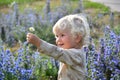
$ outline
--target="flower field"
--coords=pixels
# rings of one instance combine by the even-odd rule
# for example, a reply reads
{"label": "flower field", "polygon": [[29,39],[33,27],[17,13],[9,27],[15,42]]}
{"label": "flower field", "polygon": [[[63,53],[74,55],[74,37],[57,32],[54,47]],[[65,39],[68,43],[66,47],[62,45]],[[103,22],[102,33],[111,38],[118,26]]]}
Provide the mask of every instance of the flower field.
{"label": "flower field", "polygon": [[[79,13],[78,8],[73,10],[72,6],[71,6],[67,4],[63,4],[53,10],[50,9],[50,0],[47,0],[45,7],[42,12],[38,12],[33,9],[29,8],[25,8],[24,12],[20,12],[19,7],[17,3],[13,3],[12,6],[12,10],[7,13],[8,14],[0,13],[0,36],[1,34],[0,43],[0,80],[57,80],[57,74],[59,66],[59,61],[56,60],[50,57],[44,55],[38,52],[37,51],[36,47],[26,42],[26,35],[29,31],[37,35],[42,39],[47,41],[50,43],[55,44],[55,39],[53,34],[52,33],[52,27],[56,22],[57,20],[66,15],[75,13]],[[112,26],[102,24],[98,26],[97,27],[101,30],[103,30],[102,35],[102,36],[96,35],[100,37],[94,37],[92,32],[94,32],[93,25],[95,23],[97,24],[97,22],[94,22],[89,21],[91,32],[92,35],[90,39],[90,43],[88,47],[84,47],[87,55],[86,59],[87,59],[86,63],[87,71],[87,80],[120,80],[120,28],[114,29],[110,27]],[[16,44],[20,44],[17,47],[17,49],[13,50],[16,46]],[[85,13],[83,14],[88,17],[89,20],[89,15]],[[95,41],[99,42],[96,45]]]}
{"label": "flower field", "polygon": [[120,78],[120,35],[116,35],[110,28],[108,25],[107,27],[105,27],[104,33],[104,37],[100,39],[99,44],[100,44],[99,46],[99,50],[97,50],[95,49],[95,45],[93,43],[91,38],[90,41],[91,43],[88,48],[85,48],[85,50],[87,53],[87,69],[88,73],[87,73],[89,78],[87,79],[90,80],[119,80]]}
{"label": "flower field", "polygon": [[51,58],[48,58],[42,55],[41,57],[40,54],[40,53],[33,51],[30,50],[28,45],[26,41],[21,48],[20,48],[15,52],[13,53],[8,49],[5,50],[3,46],[0,47],[0,68],[1,66],[0,71],[0,80],[47,80],[51,78],[52,79],[56,79],[58,67],[59,66],[58,62]]}

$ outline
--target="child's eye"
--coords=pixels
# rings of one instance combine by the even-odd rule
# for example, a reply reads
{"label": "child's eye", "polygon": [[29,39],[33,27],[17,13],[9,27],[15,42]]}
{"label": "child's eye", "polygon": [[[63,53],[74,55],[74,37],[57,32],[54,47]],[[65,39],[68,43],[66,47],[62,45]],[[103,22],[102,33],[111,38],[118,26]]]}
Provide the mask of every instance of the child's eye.
{"label": "child's eye", "polygon": [[65,34],[60,35],[63,37],[64,35]]}

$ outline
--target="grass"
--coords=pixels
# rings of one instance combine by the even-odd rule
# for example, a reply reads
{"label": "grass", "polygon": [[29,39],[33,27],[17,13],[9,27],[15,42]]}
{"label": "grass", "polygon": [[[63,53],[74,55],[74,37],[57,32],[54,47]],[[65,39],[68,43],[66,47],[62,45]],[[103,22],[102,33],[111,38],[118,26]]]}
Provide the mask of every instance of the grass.
{"label": "grass", "polygon": [[101,11],[104,12],[109,12],[110,10],[111,9],[103,4],[95,2],[90,2],[92,1],[85,0],[84,3],[84,5],[85,9],[92,8],[92,9],[96,9],[96,11],[101,12]]}
{"label": "grass", "polygon": [[0,6],[8,6],[6,5],[10,4],[15,1],[16,2],[20,4],[29,2],[36,1],[34,0],[0,0]]}
{"label": "grass", "polygon": [[21,6],[26,5],[24,4],[30,3],[34,1],[37,1],[35,0],[0,0],[0,12],[6,13],[10,10],[12,3],[16,2]]}
{"label": "grass", "polygon": [[[30,8],[37,11],[42,11],[44,8],[46,4],[46,0],[6,0],[8,1],[4,0],[1,0],[0,3],[0,12],[4,12],[7,13],[11,8],[11,6],[10,6],[14,1],[18,3],[19,9],[22,13],[24,10],[24,9],[29,8]],[[51,0],[51,1],[50,5],[51,9],[58,7],[60,4],[61,6],[61,4],[60,0]]]}
{"label": "grass", "polygon": [[[44,6],[45,8],[46,0],[0,0],[0,12],[5,12],[9,10],[10,9],[9,5],[13,2],[14,2],[14,1],[18,3],[19,7],[19,10],[22,11],[26,8],[31,8],[37,11],[39,11],[43,10]],[[84,8],[85,9],[90,9],[88,8],[96,9],[94,10],[98,12],[101,11],[105,12],[109,11],[109,8],[105,6],[102,4],[94,2],[92,2],[88,0],[83,0]],[[53,9],[61,5],[61,4],[60,0],[51,0],[50,6],[52,10]],[[71,7],[72,9],[77,8],[79,4],[78,3],[79,0],[71,0],[71,4],[69,4],[73,7]]]}

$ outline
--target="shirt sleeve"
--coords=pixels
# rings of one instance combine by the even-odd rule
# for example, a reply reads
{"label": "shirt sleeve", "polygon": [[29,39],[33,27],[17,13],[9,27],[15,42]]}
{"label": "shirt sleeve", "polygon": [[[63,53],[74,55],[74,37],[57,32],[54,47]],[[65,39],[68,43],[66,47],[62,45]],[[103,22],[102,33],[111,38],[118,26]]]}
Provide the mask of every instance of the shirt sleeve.
{"label": "shirt sleeve", "polygon": [[52,57],[55,58],[55,59],[60,61],[64,63],[72,66],[76,64],[81,65],[82,65],[83,62],[84,64],[85,54],[82,49],[72,49],[74,48],[70,49],[63,49],[52,44],[48,43],[45,41],[41,40],[41,44],[38,50],[40,52],[47,55]]}

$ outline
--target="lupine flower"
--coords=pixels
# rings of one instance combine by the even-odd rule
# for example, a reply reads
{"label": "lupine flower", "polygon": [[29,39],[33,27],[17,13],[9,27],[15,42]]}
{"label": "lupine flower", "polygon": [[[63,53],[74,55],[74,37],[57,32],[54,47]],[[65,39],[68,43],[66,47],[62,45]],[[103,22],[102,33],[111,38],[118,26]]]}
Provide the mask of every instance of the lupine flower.
{"label": "lupine flower", "polygon": [[118,80],[120,79],[119,75],[120,77],[120,55],[119,57],[120,53],[120,46],[119,46],[120,44],[117,42],[119,42],[118,37],[118,35],[117,35],[111,30],[109,26],[108,26],[106,27],[105,28],[104,33],[104,37],[100,39],[100,48],[99,50],[101,51],[97,52],[96,53],[95,45],[93,45],[91,44],[93,43],[89,44],[93,46],[88,48],[89,51],[85,52],[87,53],[87,66],[88,76],[92,78],[90,79],[89,77],[88,80]]}

